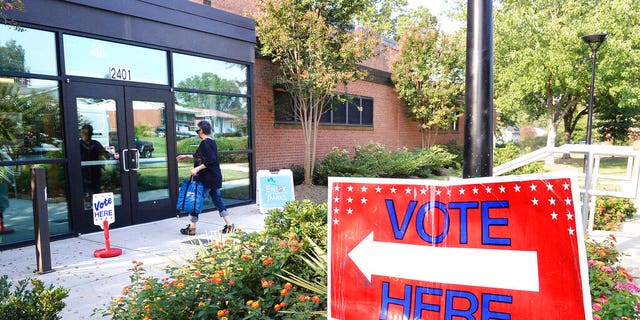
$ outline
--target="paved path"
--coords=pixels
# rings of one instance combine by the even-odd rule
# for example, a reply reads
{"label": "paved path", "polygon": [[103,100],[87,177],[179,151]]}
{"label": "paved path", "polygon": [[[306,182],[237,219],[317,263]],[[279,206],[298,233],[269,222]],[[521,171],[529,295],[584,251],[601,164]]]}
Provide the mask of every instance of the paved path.
{"label": "paved path", "polygon": [[[123,249],[123,254],[117,257],[100,259],[93,256],[95,250],[104,249],[104,236],[102,232],[81,235],[78,237],[51,242],[51,260],[53,272],[42,274],[33,274],[37,269],[35,245],[0,252],[0,274],[6,274],[12,282],[29,277],[37,277],[47,285],[61,286],[70,290],[69,297],[64,301],[67,305],[61,314],[62,318],[66,320],[101,319],[101,317],[92,315],[94,308],[107,305],[112,297],[119,296],[124,285],[129,284],[133,260],[142,261],[149,275],[162,276],[162,268],[169,264],[180,263],[184,257],[195,251],[193,243],[223,236],[218,232],[225,224],[216,212],[201,214],[196,237],[182,236],[178,230],[188,224],[186,218],[172,218],[154,222],[110,230],[110,247]],[[264,229],[264,214],[260,214],[258,206],[254,204],[230,209],[232,219],[236,226],[248,232]]]}

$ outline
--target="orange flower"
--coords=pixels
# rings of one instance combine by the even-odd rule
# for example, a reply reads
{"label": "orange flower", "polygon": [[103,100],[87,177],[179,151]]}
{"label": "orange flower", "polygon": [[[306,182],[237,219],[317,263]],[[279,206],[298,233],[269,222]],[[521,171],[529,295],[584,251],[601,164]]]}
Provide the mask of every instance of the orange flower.
{"label": "orange flower", "polygon": [[272,257],[267,258],[266,260],[264,260],[262,264],[264,265],[262,266],[266,266],[274,262],[274,258]]}
{"label": "orange flower", "polygon": [[290,290],[292,288],[292,284],[288,282],[284,285],[284,287],[285,289]]}
{"label": "orange flower", "polygon": [[308,297],[305,295],[301,295],[300,294],[299,301],[303,302],[305,301],[310,297]]}
{"label": "orange flower", "polygon": [[320,299],[317,295],[315,296],[314,296],[311,298],[312,302],[317,303],[321,302],[320,301]]}
{"label": "orange flower", "polygon": [[259,308],[259,303],[258,301],[254,301],[251,305],[251,307],[255,309]]}
{"label": "orange flower", "polygon": [[184,287],[184,283],[181,282],[177,284],[177,288],[179,289],[183,289]]}
{"label": "orange flower", "polygon": [[251,258],[251,256],[246,254],[243,254],[241,257],[241,259],[246,260],[250,260]]}
{"label": "orange flower", "polygon": [[287,296],[288,294],[288,290],[286,289],[282,289],[280,292],[281,295],[283,296]]}
{"label": "orange flower", "polygon": [[233,286],[235,283],[234,279],[229,279],[228,284],[229,286]]}
{"label": "orange flower", "polygon": [[229,310],[227,309],[221,309],[223,310],[218,310],[217,312],[217,316],[220,317],[227,315],[229,312]]}

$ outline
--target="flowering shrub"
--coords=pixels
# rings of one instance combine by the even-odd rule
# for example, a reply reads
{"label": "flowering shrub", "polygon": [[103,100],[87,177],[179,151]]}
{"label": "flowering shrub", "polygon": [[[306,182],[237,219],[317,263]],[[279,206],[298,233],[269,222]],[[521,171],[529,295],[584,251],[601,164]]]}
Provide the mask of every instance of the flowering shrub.
{"label": "flowering shrub", "polygon": [[599,230],[612,231],[616,231],[620,230],[621,223],[627,219],[632,217],[636,213],[636,209],[631,200],[611,197],[602,197],[596,199],[596,207],[594,219],[594,229]]}
{"label": "flowering shrub", "polygon": [[314,276],[302,268],[295,270],[288,269],[289,265],[299,265],[291,262],[300,252],[301,244],[296,235],[292,234],[286,239],[271,238],[264,233],[245,233],[241,231],[222,240],[201,246],[193,259],[188,259],[184,265],[167,267],[165,271],[169,276],[162,279],[146,276],[142,262],[134,261],[131,284],[123,289],[123,295],[114,299],[102,310],[97,309],[93,312],[117,319],[277,319],[313,319],[318,311],[326,309],[326,299],[281,279],[276,275],[285,270],[306,278]]}
{"label": "flowering shrub", "polygon": [[32,278],[21,280],[15,285],[8,281],[8,276],[2,275],[0,278],[0,317],[3,319],[60,319],[59,314],[66,305],[63,301],[68,295],[69,290],[61,287],[55,287],[51,285],[46,288],[42,281],[38,279]]}
{"label": "flowering shrub", "polygon": [[589,239],[586,242],[589,271],[590,286],[594,319],[617,320],[635,320],[640,319],[640,288],[633,283],[633,278],[628,274],[624,268],[620,266],[616,266],[620,259],[620,253],[615,247],[615,237],[611,235],[603,241],[599,242]]}

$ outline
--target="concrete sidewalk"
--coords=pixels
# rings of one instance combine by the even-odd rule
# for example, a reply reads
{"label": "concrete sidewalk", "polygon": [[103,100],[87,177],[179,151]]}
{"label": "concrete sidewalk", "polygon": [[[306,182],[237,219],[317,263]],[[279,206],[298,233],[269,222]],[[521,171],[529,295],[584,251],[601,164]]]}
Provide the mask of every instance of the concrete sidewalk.
{"label": "concrete sidewalk", "polygon": [[[67,305],[60,314],[64,320],[89,319],[102,319],[100,315],[91,315],[96,307],[103,308],[108,304],[111,298],[121,295],[122,287],[129,284],[133,260],[142,261],[148,274],[159,277],[163,276],[162,269],[165,265],[182,262],[182,257],[187,257],[192,253],[198,240],[206,240],[224,236],[218,233],[225,224],[216,212],[202,214],[198,226],[198,235],[192,237],[181,235],[178,230],[189,222],[184,218],[172,218],[150,223],[110,230],[111,247],[123,249],[123,254],[117,257],[100,259],[93,256],[95,250],[104,249],[104,236],[102,232],[87,234],[74,238],[51,242],[51,251],[53,272],[42,274],[33,274],[37,270],[35,246],[31,246],[0,252],[0,274],[7,274],[12,282],[29,277],[37,277],[47,285],[61,286],[70,290],[69,297],[65,301]],[[595,231],[589,235],[595,239],[603,239],[611,233],[616,235],[618,248],[625,253],[622,264],[635,278],[636,284],[640,284],[640,215],[625,223],[621,232]],[[254,204],[230,209],[232,219],[237,227],[249,232],[263,229],[266,215],[260,213],[258,206]]]}
{"label": "concrete sidewalk", "polygon": [[[0,274],[6,274],[13,283],[29,277],[39,278],[47,285],[61,286],[70,290],[69,297],[65,300],[66,306],[60,314],[64,320],[101,319],[100,315],[91,315],[96,307],[102,308],[108,304],[111,298],[121,295],[122,287],[129,284],[133,260],[142,261],[148,274],[155,276],[163,276],[162,267],[174,263],[180,263],[182,258],[193,252],[195,247],[192,243],[223,236],[219,232],[225,224],[216,212],[201,214],[196,236],[181,235],[178,230],[188,224],[187,218],[172,218],[154,222],[110,230],[110,242],[112,248],[119,248],[123,250],[122,255],[110,258],[94,258],[94,251],[105,248],[104,232],[85,234],[78,237],[51,242],[51,260],[53,271],[45,274],[35,274],[37,267],[35,245],[0,252]],[[265,214],[261,214],[256,204],[230,208],[231,217],[236,227],[248,232],[258,231],[264,228]]]}

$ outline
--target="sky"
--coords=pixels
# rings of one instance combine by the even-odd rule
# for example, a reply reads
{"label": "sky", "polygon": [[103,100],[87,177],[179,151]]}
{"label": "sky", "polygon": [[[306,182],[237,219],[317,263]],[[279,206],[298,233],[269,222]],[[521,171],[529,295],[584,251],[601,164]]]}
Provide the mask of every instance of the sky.
{"label": "sky", "polygon": [[420,6],[426,7],[430,12],[438,17],[438,21],[442,26],[442,30],[449,33],[453,32],[460,28],[464,26],[464,22],[455,21],[446,17],[444,13],[449,9],[448,5],[446,4],[446,0],[408,0],[408,4],[409,8],[416,8]]}

